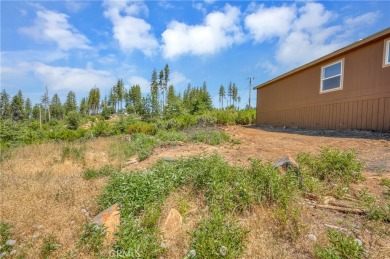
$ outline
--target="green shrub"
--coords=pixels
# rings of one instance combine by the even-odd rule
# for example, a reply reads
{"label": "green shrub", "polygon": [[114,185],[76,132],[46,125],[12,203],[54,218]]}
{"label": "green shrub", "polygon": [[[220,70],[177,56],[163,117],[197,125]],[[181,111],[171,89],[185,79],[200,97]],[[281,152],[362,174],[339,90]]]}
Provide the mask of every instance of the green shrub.
{"label": "green shrub", "polygon": [[339,231],[333,230],[328,230],[327,236],[329,240],[329,244],[324,247],[317,247],[314,252],[316,258],[325,259],[332,259],[334,258],[347,259],[364,258],[364,248],[358,244],[353,236],[350,236]]}
{"label": "green shrub", "polygon": [[48,236],[43,238],[43,243],[40,249],[41,254],[43,258],[48,258],[52,252],[53,252],[58,249],[61,245],[57,243],[56,237],[54,235],[50,235]]}
{"label": "green shrub", "polygon": [[238,226],[238,224],[233,220],[226,221],[226,219],[221,212],[216,211],[212,213],[209,219],[203,220],[201,221],[199,226],[192,234],[192,242],[190,247],[196,251],[196,258],[220,258],[224,257],[231,258],[238,258],[244,249],[245,239],[247,231]]}
{"label": "green shrub", "polygon": [[87,251],[87,252],[96,254],[99,253],[103,243],[106,233],[106,229],[102,226],[92,223],[88,222],[83,225],[83,229],[82,232],[80,239],[78,243],[78,247],[80,247]]}
{"label": "green shrub", "polygon": [[298,160],[301,170],[305,175],[312,176],[324,182],[335,183],[341,183],[341,186],[349,186],[350,183],[353,183],[363,179],[361,171],[363,167],[362,162],[358,161],[353,150],[341,151],[337,149],[322,148],[318,155],[314,155],[306,153],[300,154],[298,156]]}
{"label": "green shrub", "polygon": [[214,145],[218,145],[224,142],[229,141],[229,136],[225,133],[224,132],[210,129],[202,129],[198,130],[193,130],[189,132],[189,137],[192,141],[197,142],[201,142],[207,144]]}
{"label": "green shrub", "polygon": [[254,109],[251,109],[247,110],[241,110],[237,112],[237,116],[235,122],[237,124],[242,125],[246,125],[255,124],[256,122],[256,110]]}
{"label": "green shrub", "polygon": [[77,161],[83,161],[85,156],[85,148],[79,147],[70,146],[66,146],[62,148],[62,152],[61,157],[62,162],[63,162],[67,159],[71,159]]}
{"label": "green shrub", "polygon": [[222,125],[232,125],[236,123],[237,112],[233,109],[228,109],[226,110],[216,110],[212,113],[216,118],[216,120],[217,124]]}
{"label": "green shrub", "polygon": [[169,131],[161,130],[156,133],[156,135],[154,136],[163,141],[186,141],[187,139],[187,137],[185,133],[171,130]]}
{"label": "green shrub", "polygon": [[66,116],[66,123],[68,124],[68,128],[74,130],[75,130],[79,127],[81,120],[80,114],[76,111],[70,111]]}
{"label": "green shrub", "polygon": [[91,130],[95,137],[96,136],[108,136],[113,135],[113,131],[112,128],[108,122],[104,121],[97,121],[99,122],[95,123],[91,129]]}
{"label": "green shrub", "polygon": [[143,121],[138,121],[136,122],[131,124],[127,126],[127,133],[131,134],[134,133],[142,133],[151,135],[156,133],[156,129],[152,123],[142,122]]}

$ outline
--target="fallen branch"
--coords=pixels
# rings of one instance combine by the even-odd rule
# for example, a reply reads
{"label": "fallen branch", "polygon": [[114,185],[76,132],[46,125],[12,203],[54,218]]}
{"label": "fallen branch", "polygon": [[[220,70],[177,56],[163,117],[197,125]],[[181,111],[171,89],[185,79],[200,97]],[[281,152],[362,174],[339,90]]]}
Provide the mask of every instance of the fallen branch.
{"label": "fallen branch", "polygon": [[362,209],[358,208],[350,208],[335,206],[328,205],[324,205],[314,204],[313,206],[317,208],[328,209],[337,211],[345,213],[362,214],[366,214],[366,211]]}

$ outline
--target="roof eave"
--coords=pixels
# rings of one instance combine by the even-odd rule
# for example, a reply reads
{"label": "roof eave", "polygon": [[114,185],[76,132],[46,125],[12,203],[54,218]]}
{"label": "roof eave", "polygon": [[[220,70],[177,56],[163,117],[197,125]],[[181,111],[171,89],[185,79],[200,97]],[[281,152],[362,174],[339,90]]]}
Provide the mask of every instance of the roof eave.
{"label": "roof eave", "polygon": [[387,28],[374,34],[370,36],[360,40],[340,49],[333,52],[322,57],[290,71],[266,82],[257,86],[253,88],[255,90],[268,85],[289,76],[303,70],[318,64],[328,59],[330,59],[336,56],[362,46],[363,45],[367,44],[372,41],[376,40],[390,33],[390,28]]}

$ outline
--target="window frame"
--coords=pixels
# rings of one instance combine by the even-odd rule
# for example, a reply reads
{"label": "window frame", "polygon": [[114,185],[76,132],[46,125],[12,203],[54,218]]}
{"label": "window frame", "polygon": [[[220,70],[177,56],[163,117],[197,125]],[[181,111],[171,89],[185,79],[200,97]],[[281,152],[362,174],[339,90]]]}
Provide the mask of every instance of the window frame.
{"label": "window frame", "polygon": [[383,61],[383,67],[387,67],[390,66],[390,59],[388,60],[390,52],[390,38],[388,38],[384,40]]}
{"label": "window frame", "polygon": [[[341,90],[343,89],[343,85],[344,69],[344,58],[342,58],[331,63],[321,66],[321,70],[320,85],[320,94],[325,93]],[[324,69],[333,65],[338,64],[336,63],[341,63],[341,69],[340,74],[330,77],[327,78],[323,78],[324,74]],[[323,81],[330,78],[336,77],[339,76],[340,76],[340,85],[339,87],[326,90],[323,90]]]}

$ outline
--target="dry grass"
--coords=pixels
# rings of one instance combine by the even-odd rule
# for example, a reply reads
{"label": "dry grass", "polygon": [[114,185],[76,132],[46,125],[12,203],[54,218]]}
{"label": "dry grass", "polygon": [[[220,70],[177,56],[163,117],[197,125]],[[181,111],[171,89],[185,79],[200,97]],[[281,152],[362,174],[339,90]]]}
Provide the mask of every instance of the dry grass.
{"label": "dry grass", "polygon": [[[0,196],[1,200],[0,211],[0,221],[9,223],[13,226],[12,237],[18,241],[15,248],[18,252],[17,255],[25,255],[32,258],[38,257],[43,238],[49,235],[54,235],[61,247],[52,254],[56,256],[65,255],[69,250],[74,249],[79,238],[82,224],[89,219],[81,210],[86,209],[92,217],[99,209],[96,202],[96,198],[100,193],[107,179],[99,179],[91,181],[84,180],[81,173],[86,168],[98,168],[104,165],[117,163],[108,159],[107,151],[113,140],[104,138],[81,143],[49,143],[18,148],[13,151],[11,158],[0,164]],[[62,161],[62,153],[65,147],[70,147],[86,151],[83,159],[66,158]]]}
{"label": "dry grass", "polygon": [[203,195],[199,194],[194,194],[191,190],[191,188],[184,188],[169,195],[163,205],[162,213],[158,224],[160,230],[164,229],[162,226],[166,219],[170,210],[174,208],[178,210],[183,219],[183,225],[179,230],[170,235],[161,231],[160,238],[165,245],[167,246],[164,252],[164,257],[169,258],[184,258],[189,250],[191,239],[190,233],[192,233],[202,218],[206,217],[208,212]]}

